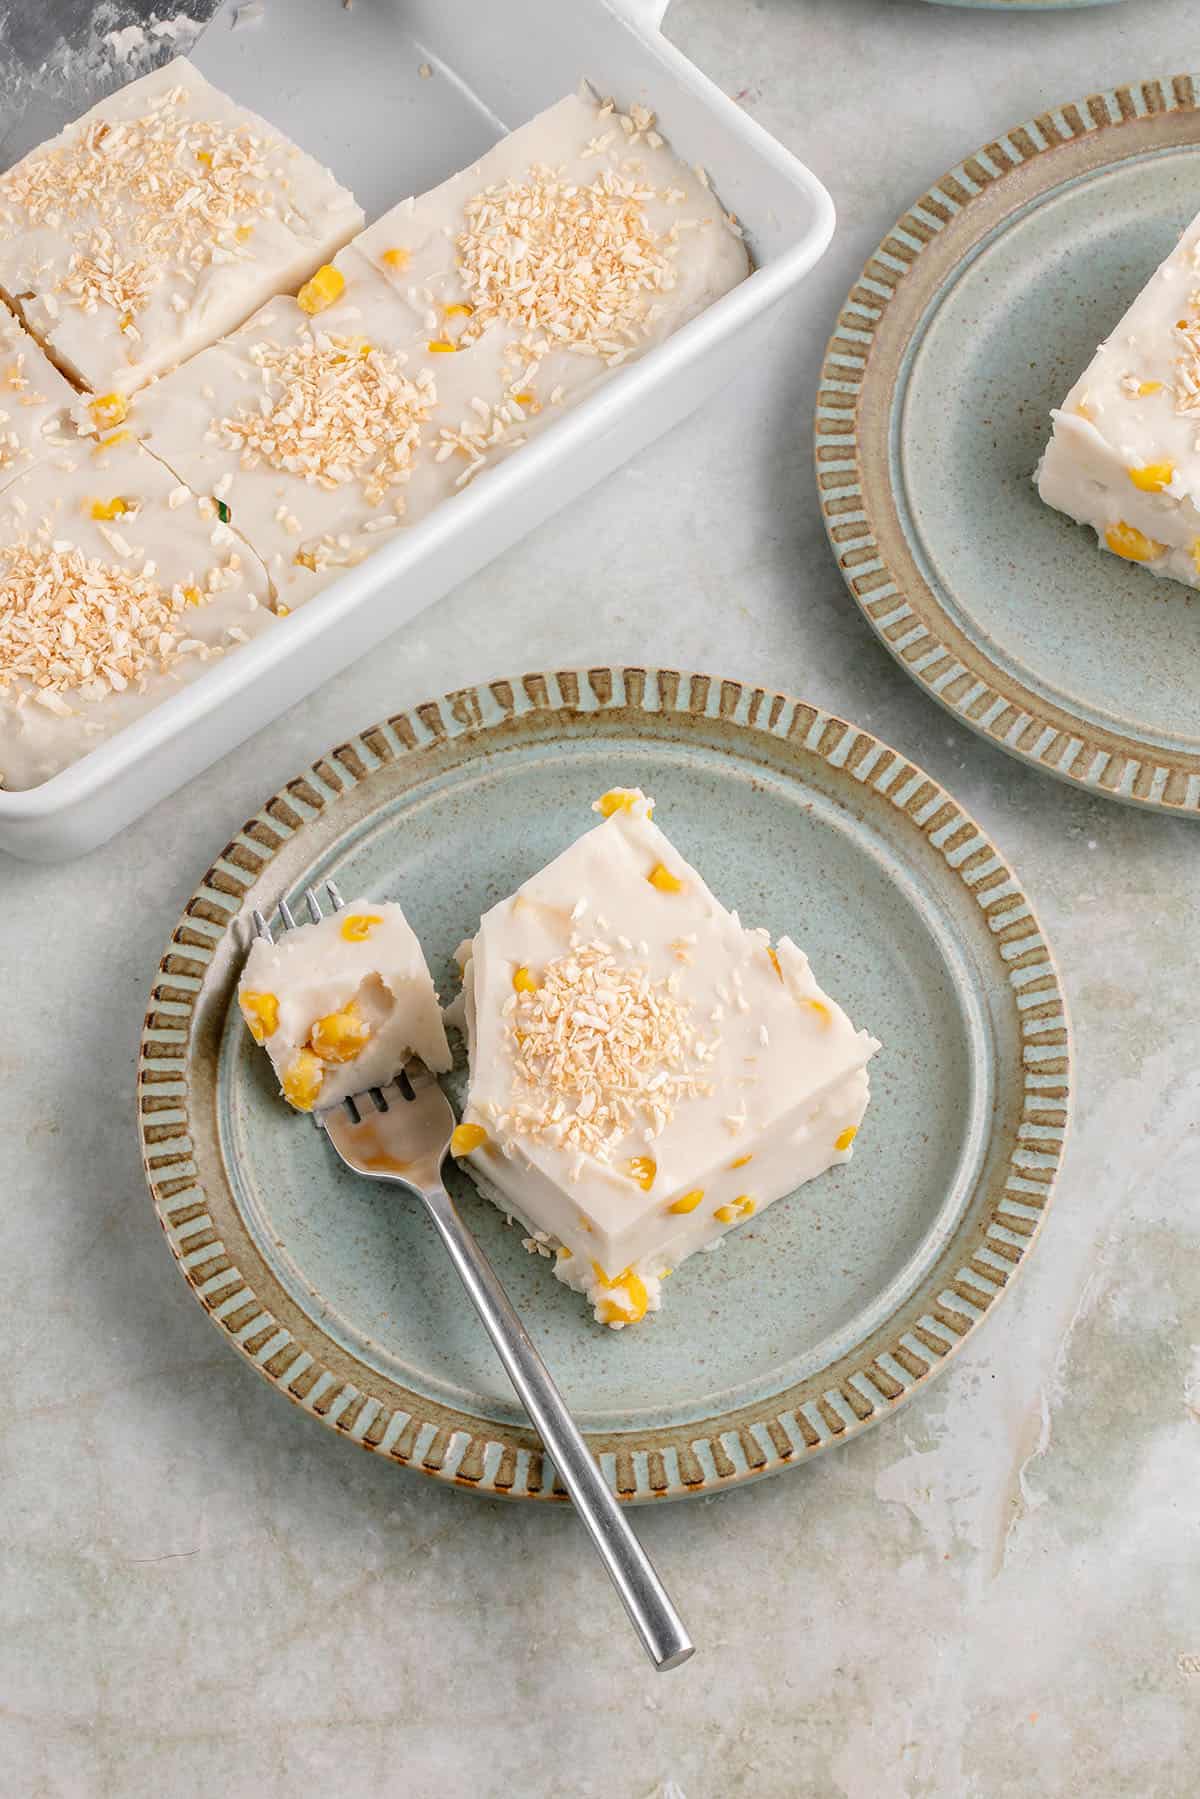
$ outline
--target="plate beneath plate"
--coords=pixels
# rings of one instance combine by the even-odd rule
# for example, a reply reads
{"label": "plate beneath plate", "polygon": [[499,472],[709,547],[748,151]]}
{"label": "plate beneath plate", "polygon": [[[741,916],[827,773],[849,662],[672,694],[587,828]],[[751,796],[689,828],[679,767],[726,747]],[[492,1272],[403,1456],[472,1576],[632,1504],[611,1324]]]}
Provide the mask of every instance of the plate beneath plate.
{"label": "plate beneath plate", "polygon": [[526,1498],[560,1495],[420,1206],[342,1170],[318,1132],[285,1108],[232,1003],[253,909],[334,876],[344,892],[399,898],[424,945],[444,996],[453,990],[451,953],[487,908],[590,825],[592,797],[616,784],[646,787],[670,836],[745,920],[795,934],[827,988],[886,1045],[872,1065],[873,1097],[854,1158],[684,1265],[667,1286],[664,1311],[636,1330],[608,1333],[455,1170],[449,1178],[619,1493],[631,1500],[705,1492],[798,1462],[887,1413],[940,1365],[997,1298],[1035,1236],[1055,1176],[1066,1122],[1069,1044],[1052,956],[1017,882],[982,833],[930,779],[865,733],[798,701],[705,676],[600,668],[468,688],[362,733],[291,783],[233,838],[192,899],[159,967],[142,1046],[138,1104],[147,1175],[168,1241],[195,1295],[252,1364],[302,1406],[365,1447],[473,1489]]}
{"label": "plate beneath plate", "polygon": [[1094,537],[1041,503],[1031,480],[1057,405],[1196,211],[1200,163],[1200,121],[1194,77],[1182,76],[1097,94],[1030,121],[969,157],[912,207],[883,242],[846,301],[826,354],[816,420],[817,468],[825,521],[847,583],[872,625],[903,667],[964,722],[1032,765],[1110,797],[1178,813],[1200,812],[1200,713],[1195,702],[1200,655],[1200,593],[1137,570],[1096,548]]}

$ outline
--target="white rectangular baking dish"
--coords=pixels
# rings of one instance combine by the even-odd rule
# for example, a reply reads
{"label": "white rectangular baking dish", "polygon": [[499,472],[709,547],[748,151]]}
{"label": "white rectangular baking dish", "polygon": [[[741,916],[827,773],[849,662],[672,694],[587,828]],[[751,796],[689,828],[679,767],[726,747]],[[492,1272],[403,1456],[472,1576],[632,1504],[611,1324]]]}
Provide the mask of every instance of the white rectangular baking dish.
{"label": "white rectangular baking dish", "polygon": [[[761,353],[770,314],[822,255],[833,232],[833,206],[823,185],[664,39],[659,28],[667,0],[357,0],[348,12],[335,0],[266,0],[261,21],[248,29],[230,29],[239,0],[230,0],[189,53],[208,78],[280,125],[351,187],[370,218],[409,193],[425,190],[481,154],[500,136],[587,80],[626,107],[636,100],[655,109],[667,140],[685,160],[705,166],[722,203],[743,222],[756,270],[746,281],[555,423],[552,429],[346,575],[278,629],[244,646],[150,713],[39,788],[0,795],[0,847],[32,861],[66,859],[95,847],[297,701],[693,410],[740,366]],[[61,125],[104,89],[143,71],[144,63],[113,70],[93,92],[58,102],[45,96],[4,142],[7,160]]]}

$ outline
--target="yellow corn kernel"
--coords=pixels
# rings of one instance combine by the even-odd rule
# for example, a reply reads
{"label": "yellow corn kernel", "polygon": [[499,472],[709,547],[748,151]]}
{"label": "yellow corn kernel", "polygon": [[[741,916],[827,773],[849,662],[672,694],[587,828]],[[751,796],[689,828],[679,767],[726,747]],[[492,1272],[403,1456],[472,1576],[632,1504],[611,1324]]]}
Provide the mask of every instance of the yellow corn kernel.
{"label": "yellow corn kernel", "polygon": [[131,433],[126,430],[119,430],[102,439],[95,445],[92,454],[97,455],[110,448],[131,438]]}
{"label": "yellow corn kernel", "polygon": [[211,152],[202,150],[196,153],[196,160],[204,166],[211,169],[213,165],[213,157]]}
{"label": "yellow corn kernel", "polygon": [[734,1160],[729,1166],[731,1170],[735,1170],[748,1164],[753,1158],[753,1154],[751,1153]]}
{"label": "yellow corn kernel", "polygon": [[475,309],[470,304],[463,302],[450,304],[443,307],[444,317],[449,318],[460,316],[468,317],[473,315]]}
{"label": "yellow corn kernel", "polygon": [[254,228],[252,224],[242,224],[235,230],[235,240],[240,244],[244,244],[249,240],[253,233]]}
{"label": "yellow corn kernel", "polygon": [[340,934],[346,942],[359,943],[367,940],[374,928],[383,923],[381,915],[352,913],[343,920],[340,926]]}
{"label": "yellow corn kernel", "polygon": [[516,403],[526,408],[533,406],[535,403],[535,396],[532,392],[526,391],[521,391],[512,396]]}
{"label": "yellow corn kernel", "polygon": [[1105,531],[1105,541],[1110,550],[1119,557],[1136,562],[1148,562],[1165,553],[1166,546],[1148,537],[1137,528],[1123,521],[1119,521]]}
{"label": "yellow corn kernel", "polygon": [[398,272],[403,271],[408,265],[411,259],[411,252],[407,249],[400,247],[386,249],[381,256],[381,261],[388,267]]}
{"label": "yellow corn kernel", "polygon": [[649,1156],[635,1156],[626,1164],[625,1171],[635,1183],[648,1192],[653,1185],[657,1172],[657,1163]]}
{"label": "yellow corn kernel", "polygon": [[659,891],[665,894],[674,894],[684,891],[684,883],[681,879],[670,872],[663,864],[659,863],[655,866],[647,877],[648,882]]}
{"label": "yellow corn kernel", "polygon": [[286,605],[282,603],[278,603],[275,608],[276,617],[284,618],[290,615],[291,609]]}
{"label": "yellow corn kernel", "polygon": [[1163,384],[1161,380],[1148,380],[1139,384],[1137,391],[1139,397],[1147,397],[1161,391]]}
{"label": "yellow corn kernel", "polygon": [[273,993],[265,992],[244,991],[237,996],[240,1010],[255,1042],[261,1044],[278,1029],[278,999]]}
{"label": "yellow corn kernel", "polygon": [[487,1134],[483,1127],[474,1123],[460,1123],[453,1131],[450,1142],[450,1153],[456,1157],[465,1157],[488,1142]]}
{"label": "yellow corn kernel", "polygon": [[570,1248],[565,1245],[559,1245],[556,1252],[557,1258],[561,1260],[570,1259],[573,1253]]}
{"label": "yellow corn kernel", "polygon": [[538,989],[538,984],[528,967],[522,966],[517,968],[512,977],[512,985],[515,991],[522,993],[535,993]]}
{"label": "yellow corn kernel", "polygon": [[442,339],[435,339],[427,341],[427,350],[432,353],[453,353],[457,348],[456,344],[448,340]]}
{"label": "yellow corn kernel", "polygon": [[784,979],[782,968],[777,952],[773,947],[768,946],[766,953],[778,978],[782,982]]}
{"label": "yellow corn kernel", "polygon": [[756,1209],[756,1202],[751,1195],[743,1194],[738,1196],[733,1203],[737,1209],[739,1215],[744,1218],[753,1214]]}
{"label": "yellow corn kernel", "polygon": [[[606,819],[612,816],[619,811],[631,811],[638,801],[640,795],[634,790],[623,788],[614,788],[602,795],[594,804],[593,809]],[[520,401],[533,397],[519,395],[516,398]],[[653,808],[649,807],[647,815],[652,815]]]}
{"label": "yellow corn kernel", "polygon": [[1168,461],[1159,463],[1149,463],[1127,471],[1132,484],[1141,491],[1156,493],[1164,491],[1170,484],[1174,476],[1174,464]]}
{"label": "yellow corn kernel", "polygon": [[671,1214],[688,1214],[695,1210],[704,1198],[704,1190],[698,1189],[686,1193],[667,1207],[667,1211]]}
{"label": "yellow corn kernel", "polygon": [[284,1095],[297,1110],[311,1111],[319,1095],[324,1076],[324,1064],[312,1050],[305,1048],[299,1051],[295,1059],[281,1078]]}
{"label": "yellow corn kernel", "polygon": [[802,1003],[815,1013],[823,1025],[828,1026],[832,1020],[832,1015],[829,1007],[822,1001],[810,998],[806,998]]}
{"label": "yellow corn kernel", "polygon": [[835,1150],[842,1151],[849,1149],[857,1134],[857,1127],[847,1127],[835,1138]]}
{"label": "yellow corn kernel", "polygon": [[600,1322],[607,1324],[616,1323],[635,1323],[645,1316],[648,1306],[649,1296],[643,1280],[629,1267],[611,1281],[594,1261],[592,1266],[602,1284],[614,1294],[624,1293],[626,1303],[602,1297],[597,1302],[597,1314]]}
{"label": "yellow corn kernel", "polygon": [[732,1204],[725,1204],[715,1209],[714,1218],[723,1223],[733,1223],[739,1216],[738,1208]]}
{"label": "yellow corn kernel", "polygon": [[639,1322],[645,1315],[648,1305],[648,1295],[643,1282],[637,1275],[630,1275],[628,1280],[618,1284],[628,1295],[630,1303],[628,1307],[609,1299],[602,1299],[597,1306],[599,1321],[606,1325],[615,1323],[628,1324]]}
{"label": "yellow corn kernel", "polygon": [[311,278],[302,286],[297,295],[297,304],[308,316],[322,312],[340,298],[345,288],[345,278],[342,273],[331,265],[327,264],[319,268]]}
{"label": "yellow corn kernel", "polygon": [[352,1000],[344,1009],[319,1018],[312,1027],[309,1038],[310,1047],[324,1062],[343,1063],[355,1059],[370,1040],[371,1030],[369,1023],[363,1018]]}
{"label": "yellow corn kernel", "polygon": [[95,424],[101,429],[105,429],[122,424],[128,415],[128,404],[124,395],[114,392],[97,397],[89,403],[88,410]]}
{"label": "yellow corn kernel", "polygon": [[183,596],[186,603],[190,606],[200,606],[204,600],[200,589],[192,584],[183,588]]}
{"label": "yellow corn kernel", "polygon": [[94,501],[90,508],[90,516],[96,521],[111,521],[124,515],[129,511],[128,503],[122,498],[118,496],[106,502],[100,501]]}
{"label": "yellow corn kernel", "polygon": [[344,363],[354,360],[366,359],[374,346],[367,340],[358,336],[337,340],[340,347],[334,358],[337,363]]}

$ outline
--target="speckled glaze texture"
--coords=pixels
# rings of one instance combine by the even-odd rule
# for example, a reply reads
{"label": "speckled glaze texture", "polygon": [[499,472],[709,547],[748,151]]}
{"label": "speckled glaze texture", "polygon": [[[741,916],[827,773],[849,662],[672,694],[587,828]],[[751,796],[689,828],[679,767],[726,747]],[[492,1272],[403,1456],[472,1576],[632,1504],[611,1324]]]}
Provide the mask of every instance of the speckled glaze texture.
{"label": "speckled glaze texture", "polygon": [[1109,797],[1182,815],[1200,812],[1200,726],[1194,673],[1200,653],[1200,595],[1174,582],[1158,582],[1096,547],[1094,536],[1041,504],[1031,478],[1049,433],[1049,415],[1197,210],[1196,163],[1200,132],[1194,77],[1183,75],[1100,92],[1029,121],[969,157],[912,206],[878,247],[844,304],[826,354],[816,414],[816,464],[826,525],[850,592],[899,664],[967,724],[1033,766]]}
{"label": "speckled glaze texture", "polygon": [[669,670],[593,668],[466,688],[365,731],[291,782],[233,837],[190,901],[159,967],[139,1057],[139,1121],[147,1176],[170,1247],[196,1298],[252,1365],[291,1399],[364,1448],[473,1490],[526,1498],[562,1498],[419,1208],[340,1169],[318,1132],[283,1106],[231,1003],[251,913],[323,879],[402,900],[446,995],[454,947],[483,911],[591,823],[590,799],[613,783],[644,785],[672,837],[746,920],[793,932],[832,991],[885,1042],[873,1068],[873,1099],[854,1159],[677,1271],[660,1315],[635,1331],[605,1333],[460,1175],[451,1174],[463,1204],[557,1374],[619,1496],[632,1501],[710,1492],[797,1464],[888,1414],[937,1370],[1001,1295],[1037,1233],[1059,1164],[1068,1108],[1068,1032],[1052,956],[1017,881],[983,833],[928,776],[862,730],[776,692]]}

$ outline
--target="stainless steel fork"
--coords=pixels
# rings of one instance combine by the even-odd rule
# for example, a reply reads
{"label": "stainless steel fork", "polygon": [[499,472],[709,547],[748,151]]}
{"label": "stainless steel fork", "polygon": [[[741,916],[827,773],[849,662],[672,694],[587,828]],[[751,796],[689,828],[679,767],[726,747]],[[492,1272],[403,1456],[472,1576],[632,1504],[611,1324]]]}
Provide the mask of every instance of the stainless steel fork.
{"label": "stainless steel fork", "polygon": [[[678,1666],[691,1657],[695,1648],[651,1563],[587,1447],[554,1382],[488,1260],[442,1184],[441,1173],[455,1122],[454,1111],[434,1075],[414,1058],[394,1082],[358,1094],[341,1105],[312,1115],[344,1163],[359,1174],[400,1184],[421,1198],[517,1393],[561,1477],[653,1664],[662,1672]],[[304,898],[314,923],[323,917],[316,893],[309,887]],[[272,941],[266,918],[257,910],[252,914],[257,934]],[[281,900],[278,910],[285,929],[296,927],[291,909]],[[332,880],[326,888],[334,909],[345,903]]]}

